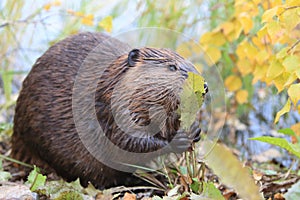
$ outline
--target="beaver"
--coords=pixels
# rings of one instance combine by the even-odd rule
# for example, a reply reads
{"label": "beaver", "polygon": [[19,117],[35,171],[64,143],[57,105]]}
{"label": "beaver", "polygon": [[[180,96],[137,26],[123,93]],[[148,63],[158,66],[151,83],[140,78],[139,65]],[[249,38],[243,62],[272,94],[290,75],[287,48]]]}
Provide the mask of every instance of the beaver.
{"label": "beaver", "polygon": [[[180,104],[180,93],[184,81],[188,76],[189,71],[195,72],[194,66],[178,54],[168,49],[144,47],[133,49],[128,45],[103,33],[82,32],[68,37],[52,46],[38,59],[25,79],[16,104],[12,142],[12,157],[27,163],[34,164],[49,172],[55,172],[69,182],[79,178],[82,185],[86,186],[90,182],[98,188],[102,189],[114,186],[127,185],[133,185],[132,172],[127,170],[117,169],[120,163],[130,160],[130,156],[126,156],[126,152],[138,154],[142,154],[142,158],[131,157],[136,165],[145,162],[138,159],[144,158],[147,160],[161,154],[171,152],[180,153],[190,148],[192,143],[200,140],[200,132],[199,121],[196,119],[189,132],[180,129],[180,113],[176,112]],[[109,143],[125,153],[121,155],[118,151],[113,155],[113,150],[109,147]],[[94,111],[96,119],[81,117]],[[93,92],[89,91],[90,85],[94,85]],[[85,109],[82,102],[90,107]],[[151,152],[155,152],[150,156],[146,155]],[[164,110],[162,116],[159,110]],[[117,164],[111,166],[111,161]]]}

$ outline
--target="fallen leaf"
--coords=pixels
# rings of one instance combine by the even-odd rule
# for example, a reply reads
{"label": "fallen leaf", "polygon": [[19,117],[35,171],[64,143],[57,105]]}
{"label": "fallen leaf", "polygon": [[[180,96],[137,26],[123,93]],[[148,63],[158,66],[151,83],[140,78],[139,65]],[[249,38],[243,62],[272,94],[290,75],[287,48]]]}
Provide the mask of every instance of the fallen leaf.
{"label": "fallen leaf", "polygon": [[137,195],[133,194],[126,192],[123,198],[123,200],[136,200],[136,196]]}
{"label": "fallen leaf", "polygon": [[209,141],[205,141],[201,144],[203,144],[203,151],[207,153],[206,157],[204,159],[205,162],[214,172],[220,178],[222,182],[230,187],[234,188],[239,195],[242,199],[254,199],[258,200],[263,198],[259,192],[259,189],[257,185],[255,185],[254,179],[250,175],[248,168],[243,167],[239,160],[229,150],[223,146],[218,144],[215,144]]}

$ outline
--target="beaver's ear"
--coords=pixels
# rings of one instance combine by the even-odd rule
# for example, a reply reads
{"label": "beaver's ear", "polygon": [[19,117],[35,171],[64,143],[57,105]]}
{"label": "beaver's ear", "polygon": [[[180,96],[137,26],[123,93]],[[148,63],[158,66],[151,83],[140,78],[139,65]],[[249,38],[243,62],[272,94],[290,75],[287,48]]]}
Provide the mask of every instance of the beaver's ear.
{"label": "beaver's ear", "polygon": [[139,49],[133,49],[133,50],[129,52],[128,57],[128,62],[129,66],[133,67],[138,60],[139,54]]}

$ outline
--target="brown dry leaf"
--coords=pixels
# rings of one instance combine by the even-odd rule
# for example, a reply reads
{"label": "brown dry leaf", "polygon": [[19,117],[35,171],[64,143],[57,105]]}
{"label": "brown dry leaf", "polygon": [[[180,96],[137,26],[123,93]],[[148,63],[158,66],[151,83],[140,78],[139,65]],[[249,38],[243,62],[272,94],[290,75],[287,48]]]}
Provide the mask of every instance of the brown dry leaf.
{"label": "brown dry leaf", "polygon": [[113,196],[110,194],[108,194],[98,193],[95,198],[95,200],[109,200],[113,199]]}
{"label": "brown dry leaf", "polygon": [[274,195],[274,200],[285,200],[284,196],[280,193],[278,193]]}
{"label": "brown dry leaf", "polygon": [[123,198],[125,200],[136,200],[136,195],[134,194],[128,193],[126,192]]}
{"label": "brown dry leaf", "polygon": [[253,178],[257,181],[261,181],[263,176],[264,175],[260,172],[255,170],[253,170]]}

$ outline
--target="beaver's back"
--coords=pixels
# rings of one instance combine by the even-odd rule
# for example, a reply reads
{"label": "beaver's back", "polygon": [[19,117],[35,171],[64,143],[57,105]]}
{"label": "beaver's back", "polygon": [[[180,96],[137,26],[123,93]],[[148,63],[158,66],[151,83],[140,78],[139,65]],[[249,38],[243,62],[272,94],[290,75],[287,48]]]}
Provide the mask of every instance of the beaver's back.
{"label": "beaver's back", "polygon": [[[23,86],[18,98],[14,120],[14,133],[12,139],[12,156],[17,159],[25,162],[37,165],[50,171],[53,169],[60,175],[70,181],[80,177],[83,184],[86,185],[89,180],[99,187],[107,186],[118,183],[114,178],[122,179],[122,174],[105,166],[92,157],[82,144],[77,134],[72,114],[72,91],[78,70],[87,56],[99,43],[109,37],[100,33],[82,33],[70,37],[54,45],[41,57],[37,61],[23,83]],[[105,173],[108,175],[103,178],[101,173]],[[90,175],[85,175],[86,171]],[[105,177],[111,177],[106,180]],[[118,174],[116,177],[114,173]]]}

